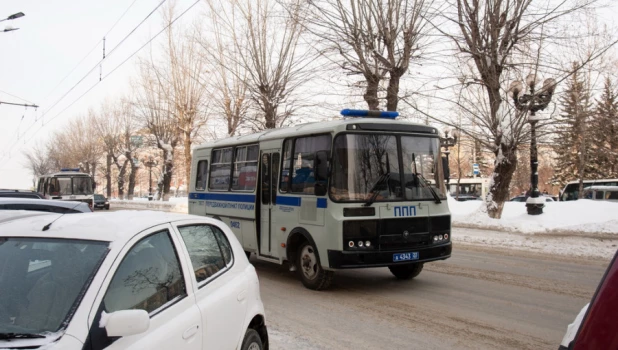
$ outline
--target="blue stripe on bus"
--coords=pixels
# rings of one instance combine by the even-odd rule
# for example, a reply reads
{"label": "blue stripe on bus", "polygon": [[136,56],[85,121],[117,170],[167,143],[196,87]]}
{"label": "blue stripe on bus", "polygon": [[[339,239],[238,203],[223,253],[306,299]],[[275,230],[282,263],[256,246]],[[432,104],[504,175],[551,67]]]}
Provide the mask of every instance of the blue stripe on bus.
{"label": "blue stripe on bus", "polygon": [[[276,203],[276,205],[297,206],[301,206],[302,197],[277,196]],[[327,199],[325,198],[317,198],[317,208],[327,208]]]}
{"label": "blue stripe on bus", "polygon": [[250,203],[255,203],[255,195],[249,194],[239,194],[217,193],[190,193],[189,196],[190,199],[208,200],[225,201],[235,202]]}
{"label": "blue stripe on bus", "polygon": [[318,198],[317,201],[317,208],[327,208],[327,202],[326,198]]}
{"label": "blue stripe on bus", "polygon": [[[189,193],[189,199],[206,200],[225,201],[247,203],[255,203],[256,196],[248,194],[240,194],[218,193]],[[301,206],[302,197],[277,196],[276,201],[276,205],[297,206]],[[317,198],[317,208],[327,208],[327,198]]]}
{"label": "blue stripe on bus", "polygon": [[301,197],[289,197],[277,196],[276,201],[276,205],[298,206],[302,205],[301,204]]}

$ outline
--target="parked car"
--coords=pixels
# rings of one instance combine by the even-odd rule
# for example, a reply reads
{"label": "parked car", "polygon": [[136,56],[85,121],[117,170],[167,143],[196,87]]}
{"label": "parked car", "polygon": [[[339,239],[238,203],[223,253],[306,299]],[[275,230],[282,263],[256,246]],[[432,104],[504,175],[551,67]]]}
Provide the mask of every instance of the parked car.
{"label": "parked car", "polygon": [[88,204],[84,202],[67,201],[40,199],[7,198],[0,198],[0,210],[23,210],[38,211],[58,213],[62,214],[79,213],[91,213],[92,211]]}
{"label": "parked car", "polygon": [[[519,195],[521,196],[517,196],[510,199],[510,201],[519,202],[526,202],[526,201],[528,197],[524,195]],[[545,202],[554,202],[554,199],[550,196],[544,195],[539,196],[545,198]]]}
{"label": "parked car", "polygon": [[561,350],[580,350],[613,349],[618,348],[618,332],[616,332],[616,324],[615,320],[618,313],[618,299],[616,295],[618,288],[618,250],[600,282],[594,295],[590,303],[583,307],[572,324],[567,327],[567,331],[559,348]]}
{"label": "parked car", "polygon": [[0,189],[0,198],[23,198],[40,199],[44,199],[43,195],[37,192],[28,190],[24,190],[4,189]]}
{"label": "parked car", "polygon": [[97,208],[102,209],[109,210],[110,207],[109,202],[103,195],[99,194],[94,194],[94,208],[97,209]]}
{"label": "parked car", "polygon": [[110,213],[95,213],[87,215],[71,215],[45,214],[0,223],[0,276],[0,348],[91,349],[111,349],[268,349],[268,336],[256,271],[246,258],[242,247],[230,229],[220,221],[204,217],[146,211],[121,211]]}

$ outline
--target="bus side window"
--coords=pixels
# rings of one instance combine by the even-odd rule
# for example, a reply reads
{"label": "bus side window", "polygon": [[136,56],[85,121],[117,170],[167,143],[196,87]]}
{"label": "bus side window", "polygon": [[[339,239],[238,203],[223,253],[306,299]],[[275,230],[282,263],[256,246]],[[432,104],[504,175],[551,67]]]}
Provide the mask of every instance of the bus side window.
{"label": "bus side window", "polygon": [[195,190],[200,191],[204,191],[206,187],[207,174],[208,166],[208,161],[206,160],[200,160],[197,165],[196,177]]}
{"label": "bus side window", "polygon": [[289,139],[285,141],[283,149],[283,159],[282,172],[280,178],[280,183],[279,190],[283,193],[287,193],[289,188],[289,180],[292,157],[291,151],[292,153],[291,145],[292,147],[292,140]]}
{"label": "bus side window", "polygon": [[294,147],[293,168],[291,192],[295,193],[314,194],[316,179],[316,174],[314,174],[315,156],[318,151],[330,151],[331,145],[331,135],[322,135],[300,138],[296,138]]}
{"label": "bus side window", "polygon": [[232,147],[219,149],[212,151],[209,181],[209,189],[212,190],[227,191],[229,190],[232,161]]}

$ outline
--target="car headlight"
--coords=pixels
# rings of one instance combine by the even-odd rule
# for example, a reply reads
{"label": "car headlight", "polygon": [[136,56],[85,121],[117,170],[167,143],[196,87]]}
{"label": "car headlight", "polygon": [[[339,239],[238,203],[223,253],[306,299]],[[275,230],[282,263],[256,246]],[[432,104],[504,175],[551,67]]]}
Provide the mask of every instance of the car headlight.
{"label": "car headlight", "polygon": [[110,203],[108,202],[107,200],[105,203],[106,205]]}

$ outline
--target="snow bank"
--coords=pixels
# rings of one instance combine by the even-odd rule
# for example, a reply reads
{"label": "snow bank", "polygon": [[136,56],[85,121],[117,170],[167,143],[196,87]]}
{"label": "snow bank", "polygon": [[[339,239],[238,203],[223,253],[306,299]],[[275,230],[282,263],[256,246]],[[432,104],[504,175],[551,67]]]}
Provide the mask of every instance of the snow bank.
{"label": "snow bank", "polygon": [[141,199],[133,200],[112,200],[110,206],[112,208],[124,209],[153,210],[170,212],[188,214],[188,197],[177,197],[171,198],[169,202],[158,201],[150,201]]}
{"label": "snow bank", "polygon": [[546,203],[543,214],[538,216],[528,215],[526,211],[525,203],[517,202],[505,202],[502,219],[490,219],[486,213],[481,212],[482,201],[473,201],[459,202],[449,196],[448,202],[452,217],[453,226],[458,227],[480,228],[528,234],[551,233],[586,234],[618,234],[618,203],[602,201],[582,200],[563,202],[550,202]]}

